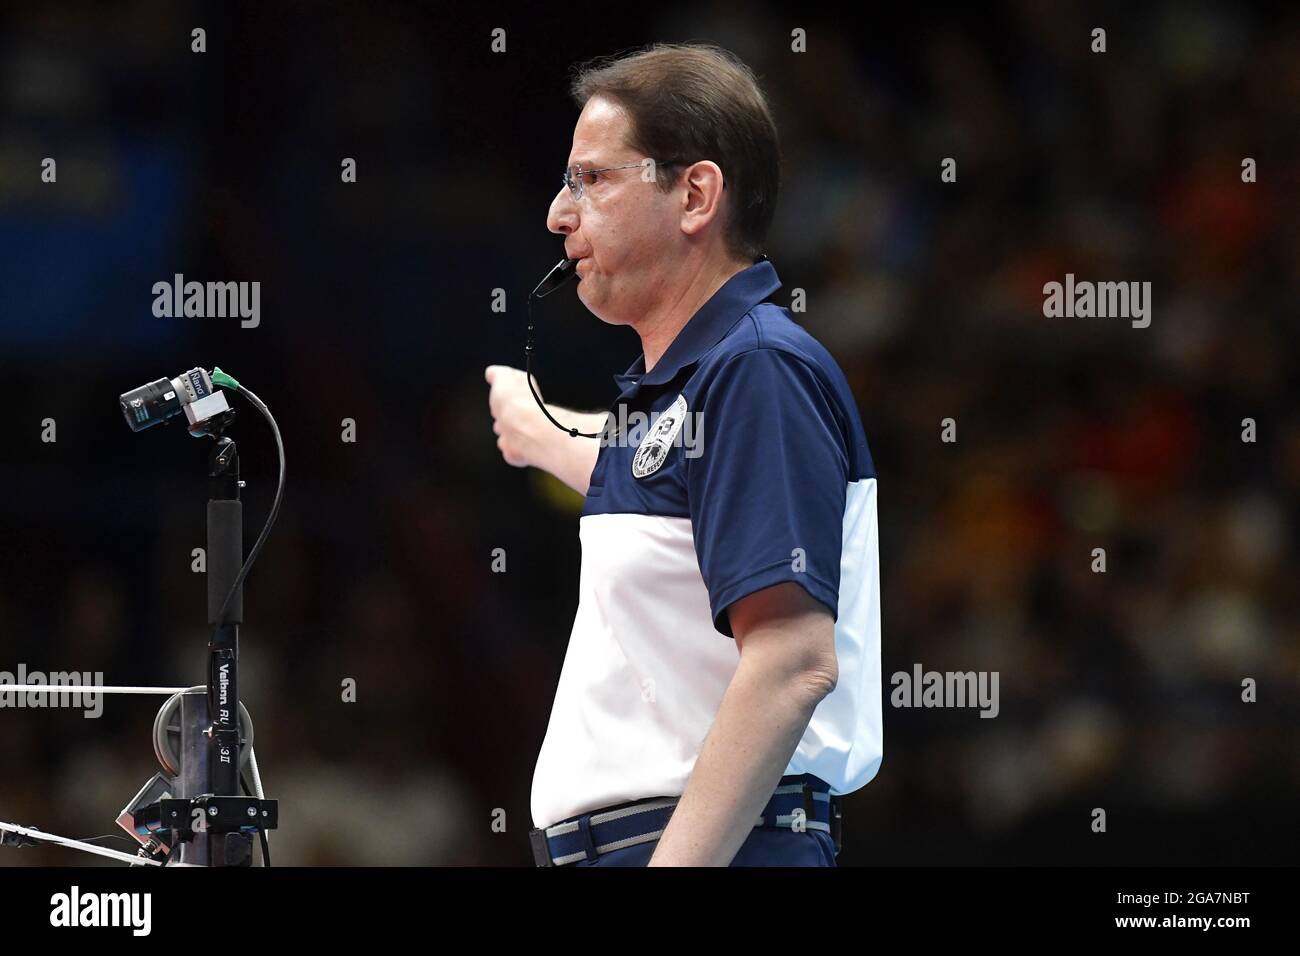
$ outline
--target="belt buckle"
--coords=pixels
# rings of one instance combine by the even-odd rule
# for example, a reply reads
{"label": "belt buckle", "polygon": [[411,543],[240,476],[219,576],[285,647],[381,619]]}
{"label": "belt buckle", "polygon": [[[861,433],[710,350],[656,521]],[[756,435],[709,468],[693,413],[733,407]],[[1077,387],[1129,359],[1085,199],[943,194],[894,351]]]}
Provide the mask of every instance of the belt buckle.
{"label": "belt buckle", "polygon": [[555,866],[549,850],[549,846],[545,829],[531,828],[529,832],[529,839],[536,866],[541,867],[551,867]]}

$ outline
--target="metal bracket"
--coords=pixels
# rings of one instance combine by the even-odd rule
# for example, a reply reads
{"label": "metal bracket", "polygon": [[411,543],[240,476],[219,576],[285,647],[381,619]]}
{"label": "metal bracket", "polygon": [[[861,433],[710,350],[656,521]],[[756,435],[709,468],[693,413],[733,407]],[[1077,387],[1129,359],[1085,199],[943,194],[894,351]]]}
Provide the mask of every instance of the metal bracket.
{"label": "metal bracket", "polygon": [[[276,800],[237,796],[218,796],[206,794],[187,799],[163,799],[157,804],[143,809],[137,814],[136,823],[150,830],[171,829],[188,836],[198,833],[226,833],[268,831],[278,828],[278,804]],[[202,824],[195,826],[195,811],[201,812]]]}

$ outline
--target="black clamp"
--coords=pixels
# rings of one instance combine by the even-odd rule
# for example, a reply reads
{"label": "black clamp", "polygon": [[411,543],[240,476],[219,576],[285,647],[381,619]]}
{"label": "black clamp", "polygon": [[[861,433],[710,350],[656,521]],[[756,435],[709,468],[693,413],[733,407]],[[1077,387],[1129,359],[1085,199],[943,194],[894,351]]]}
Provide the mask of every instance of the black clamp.
{"label": "black clamp", "polygon": [[[188,836],[196,832],[226,833],[266,831],[278,828],[278,801],[239,796],[220,796],[206,794],[190,798],[167,798],[141,810],[136,817],[137,826],[152,831],[159,829],[172,829]],[[197,826],[196,819],[202,820]]]}

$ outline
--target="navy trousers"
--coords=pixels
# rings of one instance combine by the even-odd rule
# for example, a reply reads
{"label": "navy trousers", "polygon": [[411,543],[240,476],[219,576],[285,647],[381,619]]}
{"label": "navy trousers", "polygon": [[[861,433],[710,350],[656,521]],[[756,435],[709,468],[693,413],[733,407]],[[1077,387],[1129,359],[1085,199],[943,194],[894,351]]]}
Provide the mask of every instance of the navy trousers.
{"label": "navy trousers", "polygon": [[[768,866],[791,867],[836,867],[836,861],[833,838],[821,829],[798,832],[787,829],[755,828],[743,844],[730,865],[734,867],[759,867]],[[634,867],[647,865],[658,844],[657,840],[608,852],[590,861],[578,860],[573,866],[615,866]]]}

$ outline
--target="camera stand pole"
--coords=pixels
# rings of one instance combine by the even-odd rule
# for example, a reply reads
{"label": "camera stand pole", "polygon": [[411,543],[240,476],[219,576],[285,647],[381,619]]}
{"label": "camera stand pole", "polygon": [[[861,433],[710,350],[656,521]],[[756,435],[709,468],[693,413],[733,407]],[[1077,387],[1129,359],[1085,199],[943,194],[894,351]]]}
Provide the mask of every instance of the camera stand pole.
{"label": "camera stand pole", "polygon": [[[243,563],[239,459],[235,442],[217,430],[212,435],[217,440],[209,458],[209,499],[207,507],[207,573],[208,623],[215,629],[209,645],[207,725],[200,733],[207,740],[195,739],[193,720],[182,712],[182,746],[185,753],[183,787],[186,796],[239,797],[240,745],[238,679],[238,631],[243,618],[242,587],[232,596],[223,619],[217,618]],[[252,865],[251,834],[209,825],[213,820],[193,821],[194,840],[182,844],[181,862],[216,867]],[[213,819],[221,814],[217,805],[206,808]]]}

